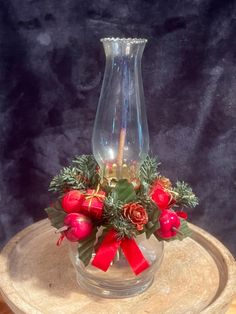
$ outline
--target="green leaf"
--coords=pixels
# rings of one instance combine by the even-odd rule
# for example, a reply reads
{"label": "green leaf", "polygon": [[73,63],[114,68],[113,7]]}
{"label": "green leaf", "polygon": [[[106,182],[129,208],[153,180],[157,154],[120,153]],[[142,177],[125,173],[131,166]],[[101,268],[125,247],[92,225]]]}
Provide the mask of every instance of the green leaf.
{"label": "green leaf", "polygon": [[158,219],[155,223],[154,223],[150,221],[144,226],[144,229],[146,234],[146,238],[149,239],[154,232],[155,234],[155,232],[160,226]]}
{"label": "green leaf", "polygon": [[64,213],[64,209],[62,207],[61,202],[58,198],[53,204],[53,208],[57,209],[59,211],[63,211]]}
{"label": "green leaf", "polygon": [[47,214],[49,219],[50,219],[51,223],[52,226],[58,229],[62,227],[63,227],[64,223],[64,219],[66,215],[66,213],[53,207],[49,207],[45,209],[45,210]]}
{"label": "green leaf", "polygon": [[152,203],[152,207],[150,206],[151,208],[149,209],[153,211],[151,212],[150,212],[149,216],[149,220],[151,220],[154,224],[157,220],[158,222],[158,219],[160,215],[160,211],[157,207],[156,204],[153,203],[153,202],[149,202]]}
{"label": "green leaf", "polygon": [[112,192],[112,196],[115,201],[120,201],[126,203],[128,203],[136,200],[136,193],[135,193],[133,185],[130,183],[125,179],[122,179],[118,181],[113,191]]}
{"label": "green leaf", "polygon": [[79,252],[79,258],[84,264],[84,266],[87,266],[89,263],[91,259],[94,248],[94,245],[96,240],[97,226],[93,231],[91,235],[85,239],[81,241],[79,241],[78,254]]}
{"label": "green leaf", "polygon": [[181,241],[185,238],[191,236],[192,232],[188,225],[187,221],[184,219],[180,218],[181,222],[181,225],[179,229],[179,233],[177,233],[176,238]]}

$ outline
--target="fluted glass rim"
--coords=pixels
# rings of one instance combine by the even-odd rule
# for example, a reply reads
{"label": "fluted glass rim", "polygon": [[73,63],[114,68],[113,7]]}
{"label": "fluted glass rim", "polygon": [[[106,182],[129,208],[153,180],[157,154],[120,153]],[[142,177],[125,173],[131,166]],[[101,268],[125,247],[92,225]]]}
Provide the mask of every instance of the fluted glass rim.
{"label": "fluted glass rim", "polygon": [[106,38],[101,38],[100,41],[104,43],[109,42],[115,42],[124,43],[128,44],[126,43],[135,44],[146,43],[148,40],[145,38],[128,38],[122,37],[124,38],[114,37],[104,37]]}

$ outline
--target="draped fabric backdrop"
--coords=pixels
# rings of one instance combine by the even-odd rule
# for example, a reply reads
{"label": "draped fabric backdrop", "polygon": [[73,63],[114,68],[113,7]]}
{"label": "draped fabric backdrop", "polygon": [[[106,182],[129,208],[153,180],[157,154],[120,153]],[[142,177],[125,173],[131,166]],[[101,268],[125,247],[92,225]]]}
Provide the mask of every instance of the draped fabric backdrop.
{"label": "draped fabric backdrop", "polygon": [[0,2],[0,94],[0,174],[0,241],[1,245],[22,228],[47,216],[42,209],[50,203],[51,195],[46,191],[51,178],[77,154],[91,153],[91,136],[103,75],[105,60],[103,49],[99,39],[103,37],[145,37],[149,40],[144,52],[142,69],[152,153],[157,154],[162,162],[162,173],[174,180],[182,179],[190,183],[200,199],[200,205],[190,212],[190,221],[215,235],[236,254],[236,210],[235,206],[236,182],[235,160],[236,146],[235,139],[236,103],[236,2],[228,0],[159,0],[96,0],[91,1],[77,0],[58,1],[54,0],[9,0]]}

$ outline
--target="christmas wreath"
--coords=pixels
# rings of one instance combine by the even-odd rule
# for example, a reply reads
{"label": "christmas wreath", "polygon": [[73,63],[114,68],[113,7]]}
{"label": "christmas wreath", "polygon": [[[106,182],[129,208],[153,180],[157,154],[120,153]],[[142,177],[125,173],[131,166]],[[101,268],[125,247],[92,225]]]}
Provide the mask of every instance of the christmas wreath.
{"label": "christmas wreath", "polygon": [[[174,187],[168,178],[161,176],[158,170],[160,164],[156,158],[146,157],[139,169],[137,177],[129,180],[123,179],[119,180],[112,185],[102,176],[100,169],[93,155],[82,155],[74,158],[71,165],[62,169],[58,175],[54,177],[50,184],[49,191],[57,193],[57,200],[49,207],[45,209],[52,224],[60,235],[57,244],[60,245],[64,238],[74,242],[78,242],[79,259],[87,266],[91,261],[92,265],[106,271],[114,258],[117,250],[121,248],[136,276],[150,266],[142,254],[135,241],[136,236],[145,233],[147,240],[152,234],[160,241],[182,240],[191,234],[187,221],[187,215],[183,208],[188,207],[195,207],[199,202],[187,183],[178,181]],[[135,262],[133,257],[135,254]]]}

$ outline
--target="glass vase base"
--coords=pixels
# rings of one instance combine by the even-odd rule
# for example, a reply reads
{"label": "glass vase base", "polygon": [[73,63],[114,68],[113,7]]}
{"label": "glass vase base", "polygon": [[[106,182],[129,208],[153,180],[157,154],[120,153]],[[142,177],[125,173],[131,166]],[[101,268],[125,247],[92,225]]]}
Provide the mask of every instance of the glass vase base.
{"label": "glass vase base", "polygon": [[[105,272],[94,266],[90,262],[86,267],[80,259],[78,253],[78,244],[75,242],[70,242],[70,257],[76,272],[77,281],[80,287],[90,293],[103,298],[128,298],[142,293],[150,287],[153,282],[155,274],[161,264],[163,257],[163,242],[157,241],[153,235],[147,240],[145,235],[141,234],[136,238],[136,242],[139,248],[149,265],[150,266],[136,276],[135,274],[121,250],[118,250],[116,256],[110,265],[106,272]],[[95,257],[95,251],[92,255],[91,260]]]}
{"label": "glass vase base", "polygon": [[147,290],[152,284],[154,279],[154,276],[150,278],[145,282],[141,281],[137,281],[136,285],[132,286],[128,284],[127,287],[124,282],[122,285],[112,285],[111,282],[101,281],[100,283],[96,281],[97,282],[93,282],[93,280],[88,280],[88,278],[86,278],[77,273],[77,282],[80,287],[84,290],[90,293],[99,297],[106,298],[114,299],[125,298],[129,298],[140,294]]}

